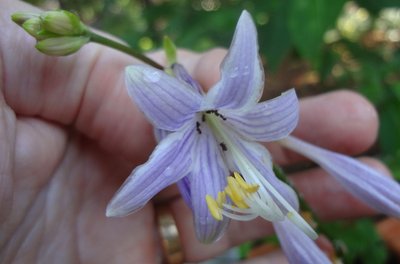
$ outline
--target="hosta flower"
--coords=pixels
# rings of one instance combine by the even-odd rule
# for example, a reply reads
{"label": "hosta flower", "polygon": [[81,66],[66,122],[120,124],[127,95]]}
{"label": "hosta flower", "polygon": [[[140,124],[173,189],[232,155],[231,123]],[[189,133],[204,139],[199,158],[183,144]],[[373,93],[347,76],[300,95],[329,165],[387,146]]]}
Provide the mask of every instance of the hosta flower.
{"label": "hosta flower", "polygon": [[149,66],[141,65],[129,66],[126,70],[126,82],[130,96],[155,127],[161,140],[147,162],[135,169],[108,205],[107,216],[122,216],[136,211],[146,204],[153,196],[166,187],[177,182],[184,198],[193,211],[197,236],[202,242],[211,242],[220,237],[230,219],[247,220],[260,216],[270,221],[290,221],[311,238],[316,238],[316,234],[297,212],[297,199],[292,189],[277,179],[273,173],[270,154],[258,141],[275,141],[287,137],[297,125],[298,117],[298,100],[293,89],[274,99],[259,103],[263,89],[264,73],[259,59],[256,30],[248,12],[243,12],[239,20],[230,49],[221,66],[221,79],[206,94],[180,65],[175,65],[173,69],[175,77]]}
{"label": "hosta flower", "polygon": [[242,12],[230,49],[221,66],[221,79],[206,94],[179,63],[172,66],[172,75],[145,65],[129,66],[126,71],[126,82],[130,96],[155,127],[155,133],[159,143],[147,162],[134,170],[109,204],[107,210],[107,216],[121,216],[140,210],[156,193],[176,182],[184,199],[193,211],[197,237],[204,242],[211,242],[219,238],[225,229],[230,219],[241,220],[250,220],[259,216],[272,222],[290,263],[329,263],[328,259],[312,241],[317,235],[298,213],[298,200],[293,190],[274,176],[270,154],[258,141],[278,141],[284,146],[301,153],[316,162],[330,173],[352,193],[372,207],[389,215],[400,216],[400,186],[393,180],[382,175],[352,158],[317,147],[290,136],[298,121],[298,100],[293,89],[274,99],[259,103],[263,88],[264,74],[259,60],[255,27],[248,13]]}

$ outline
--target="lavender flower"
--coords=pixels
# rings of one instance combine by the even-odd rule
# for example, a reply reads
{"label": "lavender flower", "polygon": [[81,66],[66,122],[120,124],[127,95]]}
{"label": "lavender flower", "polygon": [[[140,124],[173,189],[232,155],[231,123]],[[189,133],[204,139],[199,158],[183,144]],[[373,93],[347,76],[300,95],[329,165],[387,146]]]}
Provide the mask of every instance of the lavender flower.
{"label": "lavender flower", "polygon": [[271,158],[267,150],[255,141],[275,141],[287,137],[297,125],[298,117],[298,100],[293,89],[274,99],[258,103],[262,93],[264,77],[261,63],[259,59],[256,30],[249,14],[244,10],[239,20],[230,49],[221,66],[221,79],[206,94],[201,88],[179,64],[172,67],[176,76],[171,76],[162,71],[143,65],[129,66],[126,70],[126,82],[130,96],[156,128],[160,142],[146,163],[136,168],[113,198],[107,209],[107,216],[121,216],[137,211],[162,189],[178,181],[182,195],[193,211],[197,236],[200,241],[211,242],[219,238],[230,219],[249,220],[259,216],[273,222],[287,219],[314,240],[318,236],[297,212],[297,198],[292,189],[277,179],[272,170]]}
{"label": "lavender flower", "polygon": [[317,237],[316,232],[298,215],[298,201],[294,191],[273,174],[271,158],[267,150],[256,141],[278,141],[284,146],[299,152],[318,163],[355,195],[376,209],[390,215],[400,216],[400,187],[397,183],[349,157],[313,146],[289,135],[297,125],[298,117],[298,100],[293,89],[274,99],[259,103],[263,87],[263,71],[259,59],[256,32],[255,27],[248,13],[244,11],[240,17],[230,49],[221,66],[221,79],[205,94],[200,85],[178,64],[173,65],[171,76],[162,71],[143,65],[130,66],[126,70],[126,81],[130,96],[153,124],[159,144],[147,162],[134,170],[109,204],[107,210],[107,216],[121,216],[137,211],[162,189],[174,183],[178,183],[182,196],[194,213],[196,233],[199,240],[205,242],[212,242],[219,238],[224,231],[230,219],[241,220],[250,220],[260,216],[272,222],[290,263],[329,263],[328,259],[311,240]]}

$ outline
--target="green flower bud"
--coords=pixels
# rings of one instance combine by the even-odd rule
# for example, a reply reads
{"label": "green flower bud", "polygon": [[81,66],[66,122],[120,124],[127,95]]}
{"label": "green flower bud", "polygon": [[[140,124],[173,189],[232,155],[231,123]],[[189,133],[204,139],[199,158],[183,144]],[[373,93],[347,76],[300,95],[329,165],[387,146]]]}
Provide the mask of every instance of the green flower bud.
{"label": "green flower bud", "polygon": [[41,15],[42,21],[42,25],[45,30],[56,34],[64,36],[81,35],[85,34],[86,30],[86,26],[81,22],[78,16],[70,12],[63,10],[59,10],[57,11],[50,11],[46,12]]}
{"label": "green flower bud", "polygon": [[168,65],[169,66],[174,65],[172,64],[176,63],[177,59],[176,47],[172,40],[167,36],[164,36],[163,41],[163,48],[166,54]]}
{"label": "green flower bud", "polygon": [[12,13],[11,17],[13,21],[14,22],[21,26],[28,20],[32,18],[39,18],[39,14],[35,13],[27,12],[17,12],[13,14]]}
{"label": "green flower bud", "polygon": [[41,21],[42,20],[38,17],[34,17],[25,21],[22,25],[23,29],[27,32],[32,36],[36,38],[42,30]]}
{"label": "green flower bud", "polygon": [[40,41],[36,44],[36,48],[43,53],[48,55],[57,56],[63,56],[71,54],[77,51],[84,45],[90,41],[90,37],[82,36],[71,37],[70,35],[66,37],[62,37],[50,38]]}
{"label": "green flower bud", "polygon": [[54,37],[57,36],[56,34],[43,30],[42,25],[42,20],[38,17],[34,17],[29,19],[22,24],[22,28],[32,36],[38,40],[42,40],[48,38]]}

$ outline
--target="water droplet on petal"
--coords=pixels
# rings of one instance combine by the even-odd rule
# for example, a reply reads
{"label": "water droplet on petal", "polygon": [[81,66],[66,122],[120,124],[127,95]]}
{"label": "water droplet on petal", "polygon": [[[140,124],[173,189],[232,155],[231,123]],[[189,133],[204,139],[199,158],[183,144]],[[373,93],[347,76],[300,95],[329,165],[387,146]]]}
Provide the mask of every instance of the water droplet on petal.
{"label": "water droplet on petal", "polygon": [[161,77],[161,73],[159,71],[151,70],[147,70],[147,69],[143,71],[144,80],[149,81],[147,82],[152,82],[154,83],[159,81]]}
{"label": "water droplet on petal", "polygon": [[236,65],[236,67],[234,67],[230,73],[230,77],[233,78],[237,77],[239,73],[239,69]]}
{"label": "water droplet on petal", "polygon": [[174,172],[174,169],[170,166],[168,166],[164,171],[164,173],[165,177],[169,177],[173,176]]}

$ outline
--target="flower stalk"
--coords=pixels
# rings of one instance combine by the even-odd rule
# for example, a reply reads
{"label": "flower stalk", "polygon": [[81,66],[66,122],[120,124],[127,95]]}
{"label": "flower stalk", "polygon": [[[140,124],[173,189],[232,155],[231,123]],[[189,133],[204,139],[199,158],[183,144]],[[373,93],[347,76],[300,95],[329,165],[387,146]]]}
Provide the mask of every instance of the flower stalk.
{"label": "flower stalk", "polygon": [[98,34],[91,30],[92,31],[89,31],[90,40],[93,42],[112,48],[125,53],[140,60],[145,63],[154,67],[158,69],[163,69],[164,67],[148,57],[144,55],[140,52],[133,49],[129,46],[120,43],[104,36],[102,36]]}

